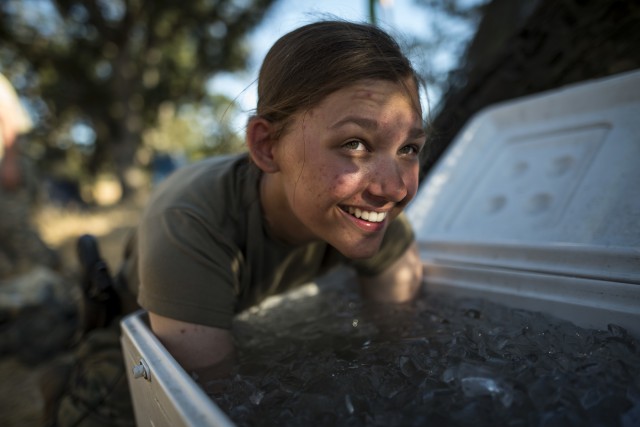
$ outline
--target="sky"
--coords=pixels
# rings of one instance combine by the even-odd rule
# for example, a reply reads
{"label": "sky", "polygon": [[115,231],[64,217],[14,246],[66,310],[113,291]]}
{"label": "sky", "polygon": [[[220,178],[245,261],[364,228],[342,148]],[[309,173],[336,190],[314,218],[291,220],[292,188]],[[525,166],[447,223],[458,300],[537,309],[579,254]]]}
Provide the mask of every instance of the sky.
{"label": "sky", "polygon": [[[298,27],[331,16],[351,21],[369,22],[368,0],[278,0],[269,11],[260,25],[251,33],[248,42],[251,47],[248,72],[239,73],[226,73],[217,75],[208,85],[211,92],[221,93],[238,102],[245,114],[249,114],[256,104],[256,85],[251,83],[256,79],[260,65],[269,48],[281,36]],[[409,36],[428,37],[429,19],[427,8],[414,5],[414,0],[382,0],[377,12],[378,25],[390,33],[402,43],[403,38]],[[450,62],[451,58],[443,56],[442,61]],[[239,121],[243,123],[247,120],[243,116]],[[430,99],[435,95],[429,94]]]}

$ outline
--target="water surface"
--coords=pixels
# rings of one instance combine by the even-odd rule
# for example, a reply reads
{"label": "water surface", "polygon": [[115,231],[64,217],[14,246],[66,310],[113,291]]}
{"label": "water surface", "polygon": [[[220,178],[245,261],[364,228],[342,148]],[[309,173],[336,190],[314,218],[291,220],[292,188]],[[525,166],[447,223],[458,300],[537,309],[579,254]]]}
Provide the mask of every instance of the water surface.
{"label": "water surface", "polygon": [[309,287],[286,297],[278,303],[252,309],[238,316],[234,326],[240,358],[240,365],[232,378],[203,385],[214,400],[238,426],[296,425],[305,426],[422,426],[426,425],[519,426],[640,426],[640,344],[621,327],[610,325],[604,330],[588,330],[540,313],[510,308],[479,299],[457,299],[426,293],[414,303],[398,305],[378,305],[361,301],[352,285],[342,288],[328,286],[315,295],[315,288]]}

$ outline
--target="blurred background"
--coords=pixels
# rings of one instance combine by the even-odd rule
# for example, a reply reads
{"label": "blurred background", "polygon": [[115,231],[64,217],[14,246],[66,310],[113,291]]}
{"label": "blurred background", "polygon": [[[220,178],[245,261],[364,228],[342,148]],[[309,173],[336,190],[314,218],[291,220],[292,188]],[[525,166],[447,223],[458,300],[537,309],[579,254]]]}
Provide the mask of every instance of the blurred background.
{"label": "blurred background", "polygon": [[65,205],[111,204],[127,198],[136,190],[156,182],[177,165],[220,153],[243,150],[243,126],[255,103],[255,79],[262,59],[273,42],[282,35],[296,27],[315,20],[333,17],[350,20],[375,22],[394,34],[402,43],[425,78],[431,103],[436,106],[446,88],[449,74],[462,63],[462,56],[479,22],[486,0],[450,1],[296,1],[292,0],[216,1],[199,0],[190,2],[105,0],[95,1],[3,0],[0,11],[1,25],[0,70],[14,86],[34,125],[23,147],[24,154],[34,161],[47,201]]}
{"label": "blurred background", "polygon": [[[32,125],[21,128],[14,147],[2,149],[0,156],[7,165],[10,151],[18,153],[21,175],[19,186],[0,192],[0,236],[0,317],[0,330],[5,343],[0,348],[0,417],[11,417],[4,425],[30,425],[41,402],[35,390],[35,367],[65,348],[66,343],[54,345],[26,363],[8,343],[18,340],[13,323],[25,305],[43,303],[41,297],[19,295],[23,305],[6,302],[29,287],[13,285],[43,264],[64,283],[73,282],[77,267],[73,245],[83,232],[97,235],[111,269],[116,269],[125,238],[135,223],[149,191],[174,169],[207,156],[244,150],[244,124],[255,106],[256,79],[260,62],[273,42],[292,29],[320,19],[335,18],[378,24],[398,39],[426,83],[423,98],[430,142],[422,160],[424,177],[471,116],[488,105],[574,83],[640,68],[640,4],[633,0],[195,0],[177,2],[170,0],[0,0],[0,71],[15,92],[20,107]],[[28,228],[31,238],[53,254],[53,260],[27,251],[20,262],[18,238],[5,229]],[[8,206],[19,205],[20,226],[10,226]],[[0,115],[10,113],[8,104],[0,104]]]}
{"label": "blurred background", "polygon": [[[433,149],[424,169],[425,174],[469,114],[490,103],[589,78],[633,69],[637,35],[630,26],[637,13],[635,2],[622,1],[466,0],[335,0],[313,1],[275,0],[195,0],[187,2],[128,0],[1,0],[0,5],[0,72],[11,82],[34,125],[21,145],[21,152],[34,163],[45,199],[63,205],[111,204],[130,197],[132,191],[156,182],[174,166],[224,152],[243,150],[243,126],[255,103],[255,80],[259,66],[270,45],[283,34],[300,25],[328,17],[377,23],[398,38],[422,75],[427,89],[424,98],[429,107],[429,120],[445,143]],[[457,105],[459,121],[443,126],[436,118],[450,113],[447,100],[476,83],[473,76],[483,73],[481,93],[473,93]]]}

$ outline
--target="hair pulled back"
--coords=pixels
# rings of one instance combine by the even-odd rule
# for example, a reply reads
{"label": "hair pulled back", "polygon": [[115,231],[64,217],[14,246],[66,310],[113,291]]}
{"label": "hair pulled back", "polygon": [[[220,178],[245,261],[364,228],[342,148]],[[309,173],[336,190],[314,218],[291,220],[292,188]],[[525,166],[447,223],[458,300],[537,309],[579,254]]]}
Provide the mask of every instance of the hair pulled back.
{"label": "hair pulled back", "polygon": [[418,86],[417,76],[409,60],[402,52],[397,42],[384,31],[372,25],[338,21],[321,21],[298,28],[280,38],[267,53],[259,73],[257,115],[278,125],[278,135],[284,131],[291,116],[300,110],[311,108],[319,103],[330,94],[364,79],[379,79],[405,84],[406,78],[412,78],[415,89],[406,88],[415,92]]}

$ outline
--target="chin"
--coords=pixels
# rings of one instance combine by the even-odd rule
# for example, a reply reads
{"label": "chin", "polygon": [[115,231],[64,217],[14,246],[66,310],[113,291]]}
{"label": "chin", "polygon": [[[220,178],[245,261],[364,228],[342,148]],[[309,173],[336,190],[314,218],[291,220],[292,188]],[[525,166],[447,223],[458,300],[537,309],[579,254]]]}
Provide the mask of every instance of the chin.
{"label": "chin", "polygon": [[336,247],[339,252],[346,257],[353,260],[358,260],[370,258],[376,254],[379,250],[381,242],[376,243],[359,245],[358,247],[349,246],[340,248]]}

